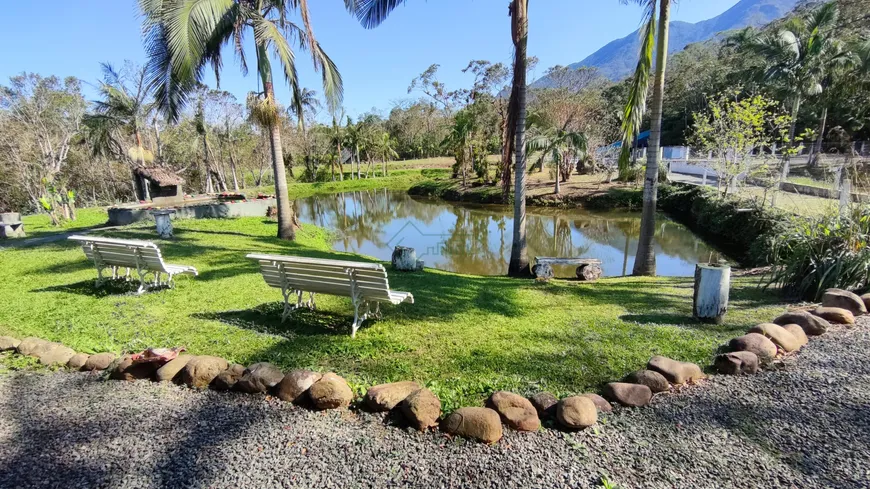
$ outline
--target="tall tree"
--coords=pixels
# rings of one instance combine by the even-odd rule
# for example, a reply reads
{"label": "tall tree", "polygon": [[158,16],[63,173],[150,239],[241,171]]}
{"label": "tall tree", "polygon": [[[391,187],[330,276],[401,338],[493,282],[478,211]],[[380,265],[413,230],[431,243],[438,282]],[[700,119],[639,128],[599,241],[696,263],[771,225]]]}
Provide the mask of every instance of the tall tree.
{"label": "tall tree", "polygon": [[[791,145],[795,144],[797,118],[803,102],[809,97],[823,94],[828,75],[834,66],[846,57],[840,43],[835,37],[834,29],[837,24],[838,9],[835,2],[829,2],[805,13],[788,18],[782,25],[759,31],[748,28],[732,37],[729,42],[742,52],[755,54],[760,62],[748,70],[747,77],[766,86],[773,91],[783,94],[791,106],[792,123],[789,129],[788,138]],[[784,180],[789,172],[789,160],[787,155],[783,160],[780,178]],[[824,120],[827,116],[827,111],[823,109],[820,119],[820,132],[824,133]]]}
{"label": "tall tree", "polygon": [[[313,33],[306,0],[139,0],[149,59],[149,76],[158,103],[171,119],[177,118],[197,83],[202,80],[206,66],[211,64],[219,81],[223,46],[230,43],[234,46],[243,74],[247,74],[247,63],[243,46],[244,34],[248,29],[253,33],[257,70],[264,91],[259,92],[255,118],[269,134],[278,210],[278,238],[295,240],[294,217],[288,194],[280,127],[280,112],[275,95],[271,54],[277,59],[294,96],[293,101],[298,115],[303,111],[300,100],[295,54],[287,38],[293,38],[311,54],[315,69],[322,73],[324,91],[328,99],[339,101],[342,95],[342,82],[336,66],[321,48]],[[301,27],[290,21],[287,14],[297,9],[303,22]]]}
{"label": "tall tree", "polygon": [[[511,256],[508,271],[509,276],[529,276],[530,272],[526,238],[526,214],[525,209],[526,173],[525,142],[526,94],[528,23],[528,0],[512,0],[509,6],[509,14],[511,18],[511,33],[515,52],[513,70],[512,98],[516,103],[510,103],[508,120],[515,128],[514,142],[515,164],[514,226]],[[350,12],[358,17],[364,27],[372,29],[385,20],[391,11],[405,0],[345,0],[346,6]]]}
{"label": "tall tree", "polygon": [[623,176],[629,163],[632,142],[638,133],[646,107],[646,100],[655,52],[655,69],[652,104],[650,115],[651,127],[644,180],[642,221],[633,271],[633,275],[655,275],[656,265],[654,248],[655,222],[656,214],[662,119],[662,114],[668,47],[671,0],[631,0],[644,6],[645,16],[640,55],[633,79],[630,84],[629,98],[624,113],[622,147],[619,164],[620,172]]}
{"label": "tall tree", "polygon": [[62,172],[66,169],[69,152],[80,132],[82,119],[85,111],[85,102],[82,96],[79,80],[71,77],[61,80],[56,77],[44,78],[36,74],[25,73],[11,78],[8,86],[0,86],[0,108],[5,109],[12,120],[23,128],[25,133],[20,140],[8,141],[2,146],[21,165],[27,183],[25,187],[35,207],[47,211],[55,225],[61,221],[56,211],[61,211],[64,218],[75,219],[74,194],[62,179]]}

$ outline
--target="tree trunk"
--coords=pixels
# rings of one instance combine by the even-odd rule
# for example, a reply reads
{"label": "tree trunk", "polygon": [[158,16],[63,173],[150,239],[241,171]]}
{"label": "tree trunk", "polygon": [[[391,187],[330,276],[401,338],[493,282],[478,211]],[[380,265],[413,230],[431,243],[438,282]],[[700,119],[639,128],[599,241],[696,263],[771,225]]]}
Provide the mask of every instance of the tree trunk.
{"label": "tree trunk", "polygon": [[509,201],[511,181],[511,161],[514,150],[516,123],[516,95],[513,89],[509,98],[506,118],[502,132],[503,139],[501,160],[499,168],[501,171],[502,201],[505,205]]}
{"label": "tree trunk", "polygon": [[515,188],[513,234],[511,257],[507,275],[515,277],[531,277],[527,248],[526,233],[526,155],[525,141],[526,97],[527,88],[526,84],[528,25],[528,0],[513,0],[511,9],[512,19],[512,31],[515,47],[514,77],[512,91],[516,92],[517,110],[515,137]]}
{"label": "tree trunk", "polygon": [[651,129],[643,194],[643,205],[641,226],[633,271],[633,275],[655,275],[656,269],[655,249],[653,244],[655,232],[655,224],[657,201],[658,173],[662,120],[662,110],[668,47],[670,7],[670,0],[660,0],[660,17],[657,31],[656,66],[651,112]]}
{"label": "tree trunk", "polygon": [[813,153],[810,158],[809,166],[814,167],[818,166],[819,158],[823,151],[823,143],[827,117],[828,113],[828,108],[824,107],[820,119],[818,135],[816,141],[814,142]]}
{"label": "tree trunk", "polygon": [[[278,124],[273,124],[270,128],[270,142],[275,185],[276,200],[278,215],[278,230],[277,234],[278,238],[288,240],[295,240],[295,232],[293,224],[294,218],[293,212],[290,202],[284,165],[283,150],[280,132],[280,128]],[[264,86],[266,97],[275,103],[274,90],[271,82],[266,82]]]}
{"label": "tree trunk", "polygon": [[339,181],[343,181],[343,169],[342,152],[341,143],[339,142],[338,141],[337,146],[338,162],[337,160],[339,171]]}
{"label": "tree trunk", "polygon": [[786,180],[790,171],[790,153],[795,146],[795,138],[797,119],[802,100],[800,94],[797,94],[793,103],[792,112],[792,120],[789,129],[788,137],[789,137],[788,148],[783,156],[783,161],[781,167],[781,172],[778,184],[776,186],[772,194],[771,203],[772,207],[776,205],[776,197],[783,184]]}
{"label": "tree trunk", "polygon": [[237,176],[236,165],[234,156],[231,148],[229,149],[230,167],[233,181],[234,191],[237,192],[239,191],[239,186]]}

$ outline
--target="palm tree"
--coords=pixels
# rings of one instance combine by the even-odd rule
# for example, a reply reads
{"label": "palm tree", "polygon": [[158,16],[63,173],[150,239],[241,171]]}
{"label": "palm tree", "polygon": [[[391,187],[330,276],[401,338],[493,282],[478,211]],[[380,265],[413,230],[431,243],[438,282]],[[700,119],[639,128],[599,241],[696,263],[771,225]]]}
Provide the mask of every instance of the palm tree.
{"label": "palm tree", "polygon": [[560,194],[560,181],[567,181],[567,177],[570,173],[571,163],[575,161],[575,157],[583,154],[587,148],[587,138],[582,132],[574,131],[569,128],[570,118],[560,127],[554,127],[547,124],[545,118],[536,112],[528,117],[528,128],[537,128],[537,133],[527,141],[527,154],[540,153],[539,160],[543,168],[543,160],[549,155],[556,166],[556,173],[554,194]]}
{"label": "palm tree", "polygon": [[[154,105],[150,99],[151,93],[146,82],[146,69],[135,68],[128,74],[132,79],[132,86],[128,86],[125,80],[131,81],[120,73],[110,63],[101,63],[103,78],[98,88],[101,99],[94,101],[94,112],[84,116],[83,121],[89,131],[89,135],[95,154],[108,152],[129,160],[132,165],[146,166],[146,152],[142,143],[142,129],[147,126],[147,118],[153,111]],[[136,146],[135,151],[127,149],[122,141],[123,132],[134,137]],[[144,200],[150,199],[146,186],[144,190],[146,194],[138,197]]]}
{"label": "palm tree", "polygon": [[[806,14],[789,18],[780,28],[758,32],[748,27],[733,37],[728,41],[739,50],[757,55],[761,61],[760,65],[750,70],[748,77],[770,85],[777,90],[785,92],[790,102],[792,119],[788,135],[790,144],[794,145],[797,119],[803,101],[808,97],[823,93],[827,76],[835,65],[845,61],[847,57],[840,42],[834,38],[833,28],[836,24],[838,13],[836,2],[829,2]],[[787,152],[783,160],[781,178],[785,179],[789,172],[789,160]],[[820,118],[820,132],[824,133],[824,121],[828,114],[825,107]]]}
{"label": "palm tree", "polygon": [[[515,51],[511,97],[509,104],[508,120],[514,127],[513,138],[508,134],[503,144],[514,142],[515,162],[514,228],[511,255],[508,271],[508,275],[518,277],[529,276],[530,272],[526,238],[526,214],[525,210],[526,172],[526,152],[525,141],[527,49],[528,33],[528,0],[511,0],[509,7],[512,39]],[[365,28],[374,28],[386,19],[390,12],[406,0],[345,0],[346,8],[357,17]]]}
{"label": "palm tree", "polygon": [[388,176],[387,161],[391,161],[399,157],[399,156],[395,149],[396,145],[396,141],[392,138],[388,132],[385,131],[380,134],[380,137],[375,140],[375,150],[382,162],[383,172],[383,176]]}
{"label": "palm tree", "polygon": [[[211,63],[219,80],[223,46],[232,42],[243,74],[247,74],[247,64],[243,44],[245,31],[251,30],[254,40],[257,71],[264,91],[259,92],[254,117],[269,133],[278,212],[278,238],[295,239],[293,211],[289,201],[285,171],[278,104],[275,96],[271,53],[277,59],[294,96],[293,100],[297,115],[303,111],[293,49],[287,37],[297,39],[300,46],[311,54],[315,68],[322,73],[324,91],[328,100],[336,102],[342,98],[342,81],[336,67],[320,46],[313,33],[306,0],[139,0],[149,60],[148,71],[158,104],[173,121],[177,119],[195,85],[202,80],[206,66]],[[301,27],[288,20],[288,12],[298,10],[303,23]]]}
{"label": "palm tree", "polygon": [[[655,275],[656,265],[653,243],[655,230],[662,118],[662,109],[668,48],[671,0],[630,0],[644,6],[645,16],[639,60],[632,80],[627,104],[624,111],[623,123],[622,146],[619,163],[620,172],[623,177],[629,164],[632,142],[638,133],[646,107],[646,100],[651,72],[653,67],[653,56],[655,52],[655,72],[651,113],[651,127],[644,183],[642,218],[633,275]],[[629,0],[622,0],[624,4]]]}

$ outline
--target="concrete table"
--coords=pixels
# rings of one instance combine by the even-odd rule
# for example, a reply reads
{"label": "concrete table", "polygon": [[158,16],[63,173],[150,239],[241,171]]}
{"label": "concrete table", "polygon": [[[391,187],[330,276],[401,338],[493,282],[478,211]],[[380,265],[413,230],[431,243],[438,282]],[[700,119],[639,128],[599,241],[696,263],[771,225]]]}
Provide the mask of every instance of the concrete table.
{"label": "concrete table", "polygon": [[155,220],[157,233],[160,238],[168,239],[173,237],[173,228],[171,220],[171,215],[176,212],[174,209],[161,209],[159,210],[155,210],[149,211]]}

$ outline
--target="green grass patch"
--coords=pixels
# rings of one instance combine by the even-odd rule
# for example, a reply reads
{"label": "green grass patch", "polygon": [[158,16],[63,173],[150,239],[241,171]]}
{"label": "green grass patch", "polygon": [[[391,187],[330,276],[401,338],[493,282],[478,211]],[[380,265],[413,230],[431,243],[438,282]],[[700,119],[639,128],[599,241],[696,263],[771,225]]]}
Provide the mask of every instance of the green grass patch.
{"label": "green grass patch", "polygon": [[448,178],[449,172],[438,175],[428,174],[431,178],[418,182],[408,189],[408,193],[412,195],[429,196],[451,201],[482,203],[502,203],[501,188],[496,185],[482,185],[464,188],[459,180]]}
{"label": "green grass patch", "polygon": [[22,216],[22,220],[28,237],[38,237],[56,233],[72,231],[84,229],[102,225],[108,221],[108,216],[106,208],[99,207],[78,209],[76,213],[78,218],[74,221],[68,221],[64,222],[59,226],[52,225],[50,218],[47,214],[37,214]]}
{"label": "green grass patch", "polygon": [[[610,278],[592,284],[559,280],[546,284],[500,277],[478,277],[432,270],[416,273],[389,272],[393,289],[413,292],[416,303],[383,307],[384,319],[367,322],[354,340],[348,335],[353,311],[348,298],[318,295],[318,311],[299,311],[282,324],[280,292],[265,285],[255,261],[245,259],[245,253],[256,252],[358,260],[357,256],[331,251],[328,231],[306,224],[295,243],[276,240],[275,224],[260,218],[175,221],[175,239],[158,241],[168,262],[197,266],[200,277],[179,277],[176,289],[134,295],[135,285],[122,283],[94,289],[95,271],[76,244],[66,242],[0,252],[0,297],[4,297],[0,333],[18,337],[37,336],[89,353],[103,351],[124,352],[153,347],[186,346],[192,354],[214,354],[245,365],[265,360],[286,369],[303,368],[336,372],[346,377],[358,392],[375,383],[417,379],[438,393],[448,411],[463,405],[478,405],[496,388],[525,393],[546,389],[561,396],[595,389],[645,365],[650,356],[658,354],[707,365],[716,347],[755,324],[772,319],[783,307],[744,278],[733,280],[730,308],[724,325],[704,325],[691,320],[692,278]],[[104,234],[113,237],[155,240],[152,225],[143,223]]]}

